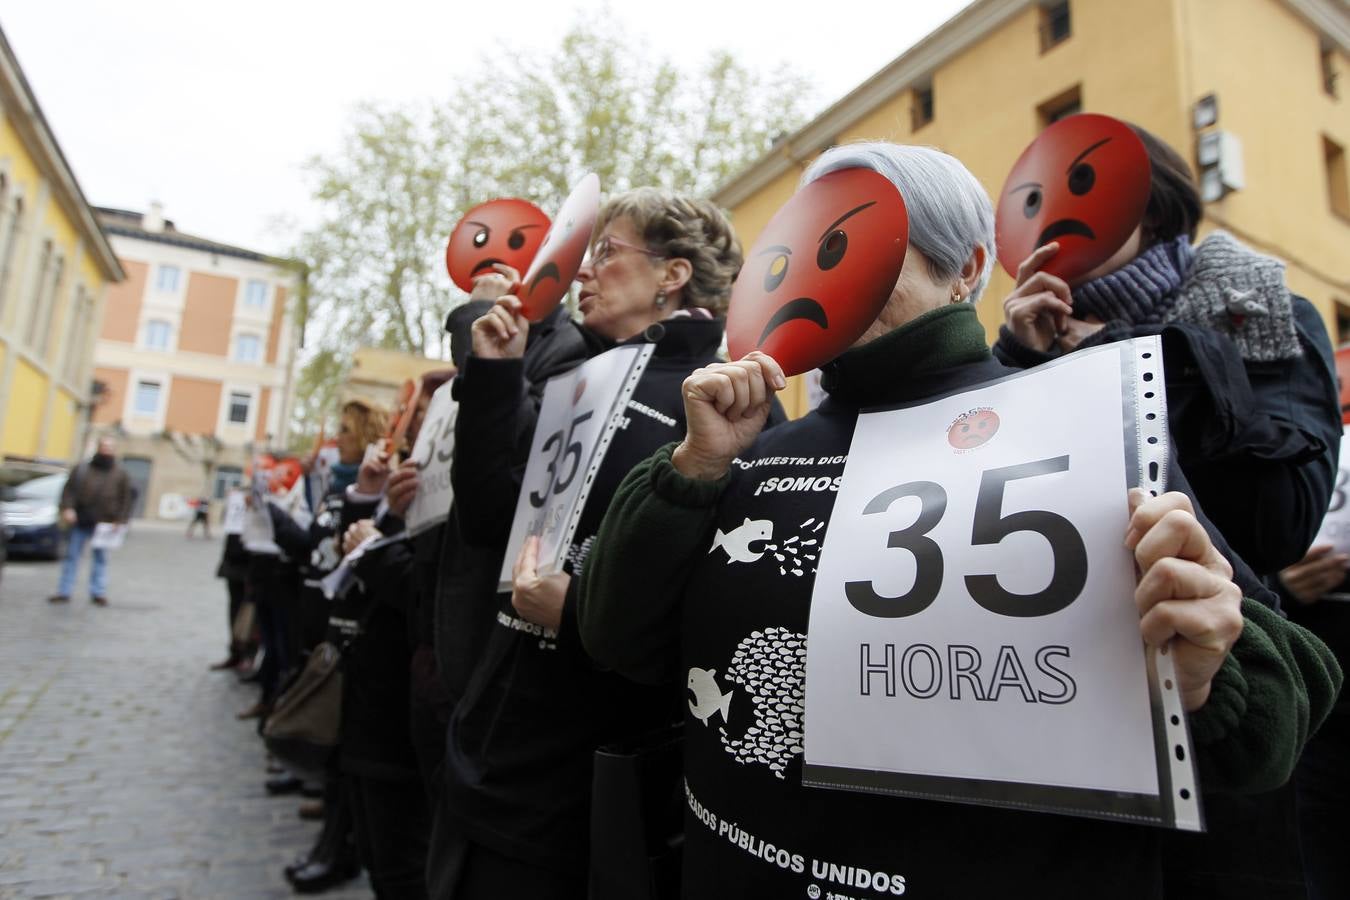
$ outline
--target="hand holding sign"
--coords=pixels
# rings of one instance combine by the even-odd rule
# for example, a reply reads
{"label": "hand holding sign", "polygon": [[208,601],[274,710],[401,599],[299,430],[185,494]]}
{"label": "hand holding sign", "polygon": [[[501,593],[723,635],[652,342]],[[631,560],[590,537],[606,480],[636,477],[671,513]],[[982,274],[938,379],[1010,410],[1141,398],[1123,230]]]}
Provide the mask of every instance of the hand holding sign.
{"label": "hand holding sign", "polygon": [[342,538],[342,551],[344,555],[352,553],[360,544],[379,533],[371,519],[362,519],[351,524]]}
{"label": "hand holding sign", "polygon": [[1299,562],[1281,571],[1279,577],[1286,590],[1301,604],[1313,604],[1341,585],[1347,578],[1347,568],[1350,564],[1350,555],[1337,552],[1332,544],[1315,544]]}
{"label": "hand holding sign", "polygon": [[405,460],[399,469],[391,474],[386,485],[386,500],[390,514],[403,517],[416,495],[419,486],[418,465],[414,460]]}
{"label": "hand holding sign", "polygon": [[725,474],[733,459],[753,443],[767,420],[774,394],[786,385],[784,373],[775,360],[764,353],[754,351],[735,363],[716,364],[696,370],[683,382],[687,427],[686,437],[672,455],[672,463],[684,476],[702,480],[715,480]]}
{"label": "hand holding sign", "polygon": [[1134,596],[1140,613],[1140,632],[1146,644],[1172,654],[1179,696],[1187,713],[1201,708],[1209,697],[1211,681],[1243,630],[1240,590],[1232,580],[1232,566],[1220,555],[1196,517],[1188,496],[1175,492],[1148,499],[1143,491],[1134,488],[1129,496],[1132,513],[1125,543],[1133,551],[1142,575]]}
{"label": "hand holding sign", "polygon": [[564,572],[540,577],[537,570],[539,557],[540,537],[533,535],[526,539],[514,565],[511,600],[513,607],[522,618],[534,624],[557,631],[561,627],[562,615],[566,593],[572,576]]}
{"label": "hand holding sign", "polygon": [[362,494],[372,495],[381,493],[390,472],[390,453],[378,442],[367,445],[363,459],[357,474],[356,487]]}

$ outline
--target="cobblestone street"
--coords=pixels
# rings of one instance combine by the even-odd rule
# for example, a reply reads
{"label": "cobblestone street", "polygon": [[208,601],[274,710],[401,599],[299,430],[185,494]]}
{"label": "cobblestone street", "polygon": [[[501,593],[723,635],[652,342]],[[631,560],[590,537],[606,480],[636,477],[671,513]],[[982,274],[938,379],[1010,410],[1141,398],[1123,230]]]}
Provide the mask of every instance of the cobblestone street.
{"label": "cobblestone street", "polygon": [[[0,898],[76,897],[253,898],[293,896],[280,870],[298,852],[307,849],[319,826],[297,818],[298,798],[266,796],[263,748],[251,723],[238,722],[233,714],[256,700],[256,687],[239,684],[232,673],[207,671],[209,664],[223,657],[227,642],[225,585],[213,576],[222,543],[218,538],[185,540],[179,527],[136,526],[124,547],[110,556],[108,609],[89,603],[85,569],[71,603],[53,606],[45,601],[55,588],[58,563],[10,560],[0,583]],[[371,896],[362,879],[322,896],[343,899]]]}

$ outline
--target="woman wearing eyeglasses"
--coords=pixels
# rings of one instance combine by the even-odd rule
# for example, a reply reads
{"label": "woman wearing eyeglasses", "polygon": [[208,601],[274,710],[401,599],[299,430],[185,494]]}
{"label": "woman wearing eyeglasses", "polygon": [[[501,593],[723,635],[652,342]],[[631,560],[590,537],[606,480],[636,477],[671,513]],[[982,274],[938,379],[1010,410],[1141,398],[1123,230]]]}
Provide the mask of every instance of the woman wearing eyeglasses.
{"label": "woman wearing eyeglasses", "polygon": [[[574,326],[592,356],[623,344],[650,343],[656,345],[588,496],[561,575],[538,576],[532,544],[516,560],[513,592],[443,599],[487,633],[476,649],[465,695],[457,702],[450,724],[439,827],[454,833],[435,843],[452,854],[440,883],[432,885],[433,896],[579,898],[587,896],[593,757],[597,748],[637,737],[680,721],[678,692],[636,685],[594,666],[578,640],[575,613],[576,581],[614,489],[633,465],[686,431],[680,385],[691,372],[716,360],[732,281],[743,258],[729,221],[712,203],[646,187],[614,197],[600,210],[589,262],[578,271],[580,323]],[[515,296],[503,296],[473,328],[473,349],[456,384],[460,403],[453,480],[459,526],[466,542],[495,546],[498,561],[506,542],[537,412],[521,367],[531,329]],[[481,278],[475,293],[506,293],[516,272]]]}

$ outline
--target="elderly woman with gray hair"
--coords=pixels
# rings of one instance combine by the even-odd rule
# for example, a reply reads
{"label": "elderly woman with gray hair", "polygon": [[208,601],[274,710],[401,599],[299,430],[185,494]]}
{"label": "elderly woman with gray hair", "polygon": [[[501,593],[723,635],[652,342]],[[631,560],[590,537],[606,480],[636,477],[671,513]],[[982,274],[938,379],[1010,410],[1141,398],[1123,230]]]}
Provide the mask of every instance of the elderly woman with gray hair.
{"label": "elderly woman with gray hair", "polygon": [[[840,147],[826,152],[802,177],[805,184],[841,168],[868,167],[891,179],[906,200],[910,240],[901,273],[881,314],[858,342],[824,367],[825,402],[803,418],[761,433],[771,399],[785,382],[777,362],[761,353],[703,368],[684,382],[687,435],[634,468],[617,491],[581,578],[577,616],[582,640],[593,659],[643,684],[684,683],[689,690],[685,730],[685,897],[948,896],[1082,896],[1157,897],[1160,887],[1155,829],[1134,825],[802,787],[800,723],[784,742],[755,740],[749,700],[718,679],[734,669],[759,701],[768,695],[774,715],[804,722],[805,641],[814,579],[810,566],[782,566],[772,554],[745,553],[732,534],[762,520],[790,525],[830,520],[832,491],[760,489],[769,481],[809,485],[839,483],[860,408],[918,402],[1005,376],[1011,371],[992,358],[973,305],[987,283],[994,243],[992,208],[981,185],[959,161],[934,149],[875,143]],[[1204,779],[1238,791],[1263,787],[1287,777],[1311,720],[1321,719],[1340,677],[1320,643],[1248,597],[1268,597],[1252,574],[1202,522],[1184,493],[1135,502],[1130,543],[1145,573],[1156,565],[1189,573],[1184,585],[1144,578],[1136,594],[1143,637],[1158,644],[1159,622],[1166,624]],[[1174,467],[1171,484],[1186,484]]]}

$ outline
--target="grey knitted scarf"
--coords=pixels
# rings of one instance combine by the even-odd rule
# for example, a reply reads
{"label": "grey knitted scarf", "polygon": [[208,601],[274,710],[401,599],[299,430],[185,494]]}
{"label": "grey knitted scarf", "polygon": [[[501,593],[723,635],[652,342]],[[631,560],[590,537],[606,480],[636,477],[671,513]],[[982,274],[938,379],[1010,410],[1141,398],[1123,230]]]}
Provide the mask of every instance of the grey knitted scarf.
{"label": "grey knitted scarf", "polygon": [[1292,297],[1284,282],[1284,263],[1246,248],[1226,232],[1214,231],[1192,250],[1185,237],[1148,248],[1125,267],[1073,289],[1074,316],[1093,315],[1105,322],[1121,321],[1133,324],[1188,323],[1211,328],[1233,339],[1245,361],[1272,361],[1296,358],[1302,355],[1293,320]]}

